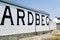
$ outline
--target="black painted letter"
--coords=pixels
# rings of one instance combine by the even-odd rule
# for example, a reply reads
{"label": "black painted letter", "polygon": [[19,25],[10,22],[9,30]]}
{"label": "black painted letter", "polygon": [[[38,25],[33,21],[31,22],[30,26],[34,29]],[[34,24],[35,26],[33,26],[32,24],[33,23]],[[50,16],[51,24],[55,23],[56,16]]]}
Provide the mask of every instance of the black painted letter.
{"label": "black painted letter", "polygon": [[46,24],[49,25],[49,21],[48,23],[49,20],[49,17],[47,15],[46,20]]}
{"label": "black painted letter", "polygon": [[[5,8],[4,14],[2,20],[1,25],[4,25],[5,18],[7,18],[11,20],[11,25],[14,25],[11,14],[10,8],[11,7],[7,6]],[[9,13],[9,15],[6,15],[7,9]]]}
{"label": "black painted letter", "polygon": [[[25,14],[23,10],[19,9],[17,9],[17,25],[19,25],[19,19],[20,17],[23,23],[23,25],[25,25],[24,20]],[[19,12],[23,12],[23,16],[19,16]]]}
{"label": "black painted letter", "polygon": [[42,25],[46,25],[42,22],[44,22],[44,19],[43,18],[46,16],[42,15],[41,16],[41,21],[42,19],[41,23]]}
{"label": "black painted letter", "polygon": [[[36,13],[35,13],[36,25],[40,25],[40,15]],[[37,17],[38,17],[38,18],[37,19]]]}
{"label": "black painted letter", "polygon": [[[34,18],[32,13],[28,11],[28,25],[32,25],[34,21]],[[30,17],[29,15],[33,16],[32,17],[32,21],[30,22],[29,16]]]}

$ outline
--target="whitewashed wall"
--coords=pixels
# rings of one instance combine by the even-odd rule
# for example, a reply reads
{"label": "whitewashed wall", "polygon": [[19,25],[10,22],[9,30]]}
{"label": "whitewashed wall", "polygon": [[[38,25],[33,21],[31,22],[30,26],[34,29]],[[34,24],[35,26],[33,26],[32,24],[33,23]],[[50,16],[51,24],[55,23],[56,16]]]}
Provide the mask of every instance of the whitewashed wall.
{"label": "whitewashed wall", "polygon": [[[11,11],[12,15],[11,13],[13,19],[14,25],[11,25],[10,21],[11,23],[10,19],[6,19],[4,23],[4,25],[0,25],[0,35],[7,35],[10,34],[8,35],[13,34],[19,34],[24,33],[35,32],[35,20],[34,23],[30,26],[28,26],[27,23],[28,20],[27,19],[28,15],[27,17],[28,14],[27,11],[31,11],[26,9],[25,9],[13,6],[8,4],[2,3],[0,1],[0,24],[3,16],[3,13],[6,5],[10,6]],[[20,19],[19,21],[20,25],[17,25],[17,9],[15,8],[23,9],[24,10],[26,14],[24,15],[26,15],[24,19],[26,25],[22,25],[22,21]],[[24,14],[22,12],[18,15],[22,16]],[[32,10],[33,15],[35,15],[33,11]],[[7,11],[7,15],[10,15],[8,13]],[[30,19],[31,19],[31,18],[30,17]]]}
{"label": "whitewashed wall", "polygon": [[[39,31],[45,31],[49,30],[49,25],[46,24],[46,18],[48,15],[44,15],[45,14],[38,13],[40,16],[40,25],[36,25],[36,29],[37,33]],[[42,23],[41,24],[42,19],[41,21],[41,15],[42,15],[46,16],[44,18],[43,16],[44,22],[42,22],[46,25],[41,25]]]}
{"label": "whitewashed wall", "polygon": [[55,22],[51,21],[50,20],[50,25],[49,29],[51,30],[55,30],[56,28],[57,27]]}
{"label": "whitewashed wall", "polygon": [[[46,18],[48,15],[39,13],[37,11],[36,13],[40,15],[40,25],[35,25],[35,12],[30,10],[29,10],[22,8],[18,7],[8,4],[0,2],[0,24],[1,24],[2,19],[6,5],[7,6],[11,7],[10,8],[13,21],[14,25],[11,25],[11,20],[6,18],[4,22],[4,25],[0,25],[0,30],[0,35],[7,35],[16,34],[27,33],[40,31],[45,31],[50,30],[51,28],[50,26],[50,29],[49,29],[49,25],[47,26],[48,25],[42,26],[41,23],[41,15],[42,15],[46,16],[43,18],[45,21],[44,22],[46,25]],[[24,10],[25,14],[25,18],[24,19],[25,25],[22,25],[22,22],[20,18],[19,20],[19,24],[21,25],[17,25],[17,8],[20,9]],[[28,12],[27,14],[28,11],[32,12],[32,13],[34,17],[34,21],[32,25],[28,25]],[[21,12],[19,12],[19,16],[23,16],[23,13]],[[9,15],[9,12],[7,11],[6,15]],[[29,21],[33,20],[32,19],[31,15],[30,17],[30,20]]]}

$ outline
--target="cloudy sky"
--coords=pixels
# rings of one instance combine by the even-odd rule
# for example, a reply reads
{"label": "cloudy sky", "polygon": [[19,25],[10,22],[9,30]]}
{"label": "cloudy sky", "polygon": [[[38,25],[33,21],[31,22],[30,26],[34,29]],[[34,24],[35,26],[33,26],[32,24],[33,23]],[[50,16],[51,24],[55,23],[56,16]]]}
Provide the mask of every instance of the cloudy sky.
{"label": "cloudy sky", "polygon": [[[41,10],[45,11],[50,14],[50,18],[52,19],[56,18],[54,17],[56,16],[60,17],[60,0],[9,0],[10,1],[16,3],[20,5],[20,4],[25,6],[39,10]],[[7,0],[7,1],[8,1],[8,0]]]}

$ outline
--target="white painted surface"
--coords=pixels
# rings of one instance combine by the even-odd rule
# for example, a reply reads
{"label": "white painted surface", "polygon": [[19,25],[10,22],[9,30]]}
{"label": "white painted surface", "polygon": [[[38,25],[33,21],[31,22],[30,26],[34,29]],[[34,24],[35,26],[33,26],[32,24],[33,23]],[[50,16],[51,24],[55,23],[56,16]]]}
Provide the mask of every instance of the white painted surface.
{"label": "white painted surface", "polygon": [[60,20],[56,18],[53,20],[53,22],[58,23],[60,23]]}
{"label": "white painted surface", "polygon": [[[38,31],[44,31],[49,30],[49,25],[46,25],[46,17],[47,16],[49,16],[44,14],[38,13],[40,16],[40,25],[35,25],[35,12],[33,11],[22,8],[18,7],[8,4],[0,2],[0,24],[1,24],[2,19],[4,12],[6,6],[9,6],[11,11],[11,13],[13,20],[14,25],[11,25],[11,20],[9,19],[5,19],[4,24],[5,25],[0,25],[0,30],[0,35],[8,35],[15,34],[28,33]],[[17,8],[20,9],[24,10],[25,14],[25,18],[24,19],[25,25],[23,25],[21,19],[19,19],[19,25],[17,25]],[[28,25],[28,12],[27,14],[28,11],[32,12],[32,13],[34,17],[34,21],[32,25]],[[44,15],[45,17],[43,18],[44,20],[45,25],[43,27],[41,24],[41,15]],[[22,16],[24,14],[21,12],[20,11],[19,16]],[[9,15],[9,12],[7,11],[6,15]],[[30,17],[30,22],[32,18],[33,17]],[[36,30],[35,31],[35,29],[36,29]]]}
{"label": "white painted surface", "polygon": [[50,25],[49,29],[51,30],[55,30],[56,28],[56,23],[52,21],[50,21]]}
{"label": "white painted surface", "polygon": [[[2,19],[4,13],[3,13],[6,5],[10,6],[12,18],[13,18],[14,25],[11,25],[11,23],[10,19],[6,19],[4,23],[4,25],[0,25],[0,35],[7,35],[16,34],[27,33],[31,32],[35,32],[35,20],[34,23],[30,26],[28,26],[27,22],[29,21],[27,19],[28,15],[27,11],[31,11],[29,10],[17,7],[7,4],[5,4],[0,2],[0,24]],[[26,15],[24,19],[24,21],[26,25],[22,25],[22,21],[20,19],[19,21],[20,25],[17,25],[17,9],[15,8],[23,9],[25,11],[25,15]],[[35,15],[33,11],[32,10],[33,15]],[[7,10],[7,15],[9,15],[8,12]],[[19,15],[22,16],[22,13]],[[30,17],[30,19],[31,19],[31,18]]]}
{"label": "white painted surface", "polygon": [[36,29],[37,33],[39,31],[45,31],[49,30],[49,25],[46,24],[46,17],[49,15],[44,15],[46,16],[44,18],[43,16],[44,22],[43,23],[46,25],[41,25],[41,24],[42,19],[41,21],[41,15],[43,15],[45,14],[40,14],[39,12],[40,16],[40,25],[36,25]]}

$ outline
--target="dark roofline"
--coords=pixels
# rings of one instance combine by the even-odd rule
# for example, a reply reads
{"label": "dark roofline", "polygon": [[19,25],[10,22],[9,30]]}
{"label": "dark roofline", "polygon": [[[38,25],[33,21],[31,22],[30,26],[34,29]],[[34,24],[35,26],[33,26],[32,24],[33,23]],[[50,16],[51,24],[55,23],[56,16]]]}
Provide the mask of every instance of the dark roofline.
{"label": "dark roofline", "polygon": [[49,15],[49,14],[44,11],[40,10],[40,11],[30,8],[29,8],[22,6],[18,5],[8,2],[1,0],[0,1],[0,2],[8,4],[19,7],[26,9],[37,12],[42,14]]}
{"label": "dark roofline", "polygon": [[54,17],[56,18],[60,18],[60,17],[56,16]]}

